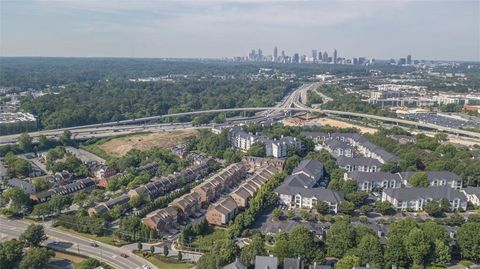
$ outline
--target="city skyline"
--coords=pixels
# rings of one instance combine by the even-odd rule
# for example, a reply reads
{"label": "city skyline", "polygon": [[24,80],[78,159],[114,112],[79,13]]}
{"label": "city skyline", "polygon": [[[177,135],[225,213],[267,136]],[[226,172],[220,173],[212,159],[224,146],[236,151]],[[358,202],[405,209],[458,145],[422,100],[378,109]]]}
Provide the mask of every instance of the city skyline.
{"label": "city skyline", "polygon": [[0,56],[7,56],[119,57],[174,58],[218,58],[242,56],[253,47],[270,48],[276,46],[289,53],[301,52],[308,55],[311,47],[326,48],[335,48],[347,57],[362,55],[368,58],[388,59],[410,54],[416,55],[416,59],[476,61],[480,60],[480,3],[476,1],[387,1],[361,1],[357,2],[337,1],[209,1],[87,1],[9,1],[1,0]]}

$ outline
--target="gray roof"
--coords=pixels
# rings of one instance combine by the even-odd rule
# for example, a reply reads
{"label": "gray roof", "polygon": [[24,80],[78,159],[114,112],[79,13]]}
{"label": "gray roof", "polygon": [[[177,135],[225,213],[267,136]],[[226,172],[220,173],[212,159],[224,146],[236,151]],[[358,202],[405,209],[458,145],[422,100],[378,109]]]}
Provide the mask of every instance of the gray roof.
{"label": "gray roof", "polygon": [[246,267],[242,262],[240,262],[237,257],[237,259],[235,261],[222,267],[222,269],[247,269],[247,265]]}
{"label": "gray roof", "polygon": [[480,198],[480,187],[467,187],[463,189],[464,192],[470,195],[475,195]]}
{"label": "gray roof", "polygon": [[[449,171],[428,171],[430,172],[425,172],[427,175],[429,181],[431,182],[435,180],[440,180],[453,181],[457,181],[462,179],[457,175]],[[418,172],[403,172],[399,174],[403,177],[402,178],[408,181],[410,177],[417,173]]]}
{"label": "gray roof", "polygon": [[312,177],[316,177],[318,175],[323,173],[324,165],[320,162],[316,160],[310,160],[312,159],[308,160],[302,160],[298,166],[293,170],[292,174],[303,172],[308,175]]}
{"label": "gray roof", "polygon": [[301,259],[299,258],[284,258],[284,264],[283,268],[286,269],[303,269],[303,264]]}
{"label": "gray roof", "polygon": [[381,163],[376,159],[365,157],[352,157],[354,158],[349,157],[339,156],[336,160],[337,165],[342,166],[348,166],[346,165],[354,166],[375,166],[380,167]]}
{"label": "gray roof", "polygon": [[383,192],[391,197],[398,199],[396,200],[412,201],[410,200],[425,199],[440,200],[445,198],[449,200],[458,199],[466,201],[467,199],[465,195],[459,191],[448,186],[431,186],[424,188],[399,188],[385,189]]}
{"label": "gray roof", "polygon": [[311,188],[297,187],[293,187],[283,184],[275,189],[275,192],[279,194],[294,195],[300,194],[303,197],[314,197],[318,200],[327,201],[331,203],[338,203],[343,200],[343,195],[340,193],[332,190],[321,188]]}
{"label": "gray roof", "polygon": [[36,192],[35,186],[32,184],[30,182],[14,178],[9,180],[8,179],[7,185],[14,188],[20,188],[24,193],[28,194],[32,194]]}
{"label": "gray roof", "polygon": [[353,171],[347,173],[348,177],[356,181],[379,181],[388,180],[388,181],[392,180],[401,181],[401,178],[399,174],[395,174],[388,172],[367,172]]}
{"label": "gray roof", "polygon": [[277,269],[278,267],[278,258],[273,256],[256,256],[255,261],[255,269]]}
{"label": "gray roof", "polygon": [[290,232],[295,227],[298,225],[301,225],[305,227],[310,231],[318,235],[323,235],[324,231],[328,229],[331,223],[323,223],[305,222],[301,222],[293,220],[286,220],[284,221],[270,221],[264,222],[260,228],[262,232],[267,233],[275,234],[282,231],[286,232]]}
{"label": "gray roof", "polygon": [[337,148],[344,149],[350,149],[354,150],[354,147],[353,147],[346,142],[338,140],[330,140],[326,142],[326,144],[329,148],[334,149],[339,149]]}
{"label": "gray roof", "polygon": [[298,174],[294,175],[289,175],[285,181],[284,185],[287,185],[291,187],[300,187],[304,188],[310,186],[313,182],[314,180],[311,178],[303,174]]}

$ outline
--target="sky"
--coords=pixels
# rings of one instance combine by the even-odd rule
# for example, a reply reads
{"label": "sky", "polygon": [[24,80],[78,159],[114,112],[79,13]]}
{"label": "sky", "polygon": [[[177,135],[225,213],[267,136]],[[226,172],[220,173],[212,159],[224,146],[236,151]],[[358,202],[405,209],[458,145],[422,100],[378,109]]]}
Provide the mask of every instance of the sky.
{"label": "sky", "polygon": [[289,55],[296,53],[310,55],[313,48],[331,54],[336,48],[340,57],[372,57],[378,59],[400,58],[411,54],[413,59],[446,60],[469,60],[480,61],[480,0],[474,0],[380,0],[372,1],[360,0],[354,1],[312,0],[308,1],[256,0],[221,1],[217,0],[174,1],[129,0],[0,0],[0,56],[124,57],[173,58],[214,58],[246,56],[251,49],[262,48],[264,55],[273,54],[274,45],[278,47],[279,53],[283,50]]}

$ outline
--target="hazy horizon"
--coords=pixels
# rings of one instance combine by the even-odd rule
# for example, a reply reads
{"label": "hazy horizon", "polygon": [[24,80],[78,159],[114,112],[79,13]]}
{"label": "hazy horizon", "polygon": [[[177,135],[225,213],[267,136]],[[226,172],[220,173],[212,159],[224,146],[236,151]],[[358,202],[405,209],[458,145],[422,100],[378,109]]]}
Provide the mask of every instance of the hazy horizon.
{"label": "hazy horizon", "polygon": [[267,1],[215,1],[132,1],[118,0],[92,1],[67,0],[51,1],[29,0],[12,1],[0,0],[0,56],[11,57],[84,57],[208,59],[218,59],[245,56],[253,49],[262,49],[264,55],[272,55],[274,46],[278,47],[279,54],[283,49],[289,55],[296,53],[310,55],[312,49],[331,53],[337,48],[339,57],[370,57],[380,59],[401,58],[411,54],[413,59],[437,60],[480,61],[480,1]]}

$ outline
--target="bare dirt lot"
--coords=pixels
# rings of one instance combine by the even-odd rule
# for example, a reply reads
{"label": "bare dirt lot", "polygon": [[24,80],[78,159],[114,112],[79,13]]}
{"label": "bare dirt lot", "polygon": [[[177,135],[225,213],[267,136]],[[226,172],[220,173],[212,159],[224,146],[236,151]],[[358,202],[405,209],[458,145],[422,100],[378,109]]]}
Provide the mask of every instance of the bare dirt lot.
{"label": "bare dirt lot", "polygon": [[126,137],[115,138],[108,141],[98,146],[109,155],[114,156],[123,156],[132,149],[147,150],[156,147],[160,147],[167,148],[179,144],[183,142],[188,138],[195,136],[199,133],[194,129],[187,129],[183,130],[180,130],[164,132],[159,132],[155,133],[134,135]]}
{"label": "bare dirt lot", "polygon": [[[361,133],[376,133],[378,130],[374,128],[366,127],[343,121],[335,119],[322,117],[323,118],[317,118],[308,120],[308,122],[321,124],[322,125],[328,125],[333,127],[342,128],[355,128],[359,129]],[[298,118],[288,118],[282,122],[286,125],[297,126],[303,126],[303,125],[306,121],[302,119]]]}

